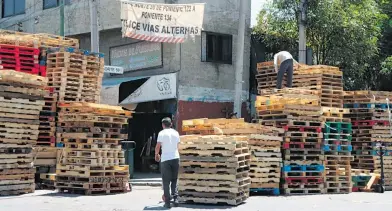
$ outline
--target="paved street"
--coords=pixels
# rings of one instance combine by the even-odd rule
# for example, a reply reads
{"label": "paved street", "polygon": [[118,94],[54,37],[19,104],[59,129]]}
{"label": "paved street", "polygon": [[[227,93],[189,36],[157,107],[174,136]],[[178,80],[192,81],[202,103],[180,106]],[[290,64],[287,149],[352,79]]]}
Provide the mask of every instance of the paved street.
{"label": "paved street", "polygon": [[[129,211],[152,210],[164,210],[160,201],[162,192],[160,188],[156,187],[135,187],[133,192],[126,194],[103,196],[83,196],[77,195],[59,194],[53,191],[37,191],[33,194],[11,197],[0,197],[0,211],[97,211]],[[172,210],[240,210],[255,211],[257,210],[280,211],[286,210],[291,211],[349,211],[353,210],[357,211],[382,210],[388,210],[392,203],[392,192],[388,192],[384,194],[368,193],[354,193],[347,195],[325,195],[303,196],[281,197],[268,197],[256,196],[252,197],[244,204],[237,207],[223,206],[183,205],[178,208],[173,208]]]}

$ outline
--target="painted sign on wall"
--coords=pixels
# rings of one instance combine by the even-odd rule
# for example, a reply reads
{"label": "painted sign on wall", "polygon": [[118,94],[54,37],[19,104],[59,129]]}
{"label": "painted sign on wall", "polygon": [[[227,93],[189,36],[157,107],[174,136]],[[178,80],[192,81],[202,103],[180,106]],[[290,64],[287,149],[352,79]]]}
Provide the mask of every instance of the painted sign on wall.
{"label": "painted sign on wall", "polygon": [[123,37],[129,37],[135,39],[157,42],[176,43],[182,43],[189,37],[193,37],[201,34],[203,22],[205,3],[191,4],[162,4],[138,2],[123,0],[121,2],[121,16]]}
{"label": "painted sign on wall", "polygon": [[146,42],[133,43],[133,44],[115,47],[110,48],[110,65],[124,68],[124,72],[134,71],[147,68],[158,67],[163,65],[162,56],[162,43]]}
{"label": "painted sign on wall", "polygon": [[134,92],[121,102],[120,105],[133,104],[138,103],[155,101],[168,99],[172,99],[177,97],[177,91],[176,93],[177,85],[177,75],[178,74],[174,73],[169,74],[152,76],[142,85]]}

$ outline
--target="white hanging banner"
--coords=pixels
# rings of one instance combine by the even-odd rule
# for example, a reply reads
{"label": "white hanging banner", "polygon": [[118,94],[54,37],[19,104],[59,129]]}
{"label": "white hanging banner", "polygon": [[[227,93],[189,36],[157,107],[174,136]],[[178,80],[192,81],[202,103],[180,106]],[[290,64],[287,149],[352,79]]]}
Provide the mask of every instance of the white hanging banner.
{"label": "white hanging banner", "polygon": [[194,4],[159,4],[121,0],[121,16],[123,37],[127,37],[135,39],[144,40],[153,42],[182,43],[188,38],[197,35],[201,35],[204,15],[204,9],[205,5],[204,3]]}
{"label": "white hanging banner", "polygon": [[121,105],[141,103],[168,99],[172,99],[177,97],[176,89],[177,83],[177,78],[176,73],[171,73],[173,74],[158,75],[150,77],[146,82],[119,104]]}

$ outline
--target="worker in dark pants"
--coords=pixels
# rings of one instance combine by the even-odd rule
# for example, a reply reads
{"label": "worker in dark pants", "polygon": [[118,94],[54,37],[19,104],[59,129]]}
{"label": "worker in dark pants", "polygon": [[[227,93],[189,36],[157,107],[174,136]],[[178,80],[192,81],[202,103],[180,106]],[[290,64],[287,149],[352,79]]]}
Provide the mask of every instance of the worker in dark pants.
{"label": "worker in dark pants", "polygon": [[287,88],[291,88],[292,87],[292,83],[294,67],[298,65],[298,62],[294,60],[292,56],[289,52],[285,51],[282,51],[274,55],[274,62],[275,70],[277,73],[277,83],[276,87],[277,89],[281,89],[282,88],[282,84],[283,78],[285,73],[287,73],[287,82],[286,86]]}
{"label": "worker in dark pants", "polygon": [[[170,118],[164,118],[162,121],[162,125],[163,129],[158,135],[157,144],[155,150],[155,159],[157,162],[161,161],[161,170],[162,180],[164,192],[165,208],[171,208],[170,202],[171,198],[174,200],[174,206],[178,206],[178,188],[177,184],[179,168],[179,158],[178,145],[180,141],[179,133],[175,130],[171,128],[172,123]],[[162,153],[160,157],[159,153],[162,146]],[[171,194],[169,193],[171,188]]]}

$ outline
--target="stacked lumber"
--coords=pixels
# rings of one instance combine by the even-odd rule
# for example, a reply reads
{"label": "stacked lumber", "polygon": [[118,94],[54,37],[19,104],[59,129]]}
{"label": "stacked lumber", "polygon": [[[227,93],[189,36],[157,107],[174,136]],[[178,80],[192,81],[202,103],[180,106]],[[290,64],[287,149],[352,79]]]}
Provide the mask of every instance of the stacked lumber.
{"label": "stacked lumber", "polygon": [[47,83],[46,79],[39,76],[24,73],[11,70],[0,70],[0,99],[1,103],[0,110],[1,137],[0,142],[0,195],[13,195],[34,192],[35,187],[34,183],[33,152],[33,146],[37,141],[39,130],[39,113],[44,103],[43,98],[46,93],[44,89]]}
{"label": "stacked lumber", "polygon": [[129,191],[128,179],[129,177],[129,166],[124,164],[125,162],[124,153],[121,148],[120,141],[127,139],[126,128],[131,112],[123,110],[121,107],[87,103],[70,103],[59,103],[59,107],[57,139],[64,145],[56,170],[56,181],[55,186],[62,192],[89,194],[100,194],[123,193]]}
{"label": "stacked lumber", "polygon": [[179,201],[187,203],[205,203],[210,204],[225,203],[231,205],[238,205],[244,202],[249,196],[249,189],[251,181],[249,177],[249,166],[250,158],[248,145],[247,141],[249,137],[243,136],[233,136],[211,135],[204,136],[200,135],[189,135],[182,136],[179,151],[181,156],[179,178]]}
{"label": "stacked lumber", "polygon": [[59,102],[65,102],[69,101],[76,102],[88,102],[95,103],[99,102],[104,63],[102,54],[91,53],[87,51],[70,48],[58,48],[56,49],[51,49],[51,53],[48,53],[47,58],[47,63],[46,74],[49,80],[48,84],[50,88],[54,89],[54,93],[57,93]]}
{"label": "stacked lumber", "polygon": [[316,91],[307,89],[287,88],[276,91],[268,90],[262,90],[262,95],[257,97],[256,106],[258,117],[257,121],[262,125],[283,128],[285,132],[283,136],[284,140],[282,147],[283,153],[282,183],[281,186],[286,195],[318,194],[325,193],[324,183],[325,181],[325,170],[322,143],[323,145],[323,134],[322,132],[323,124],[320,119],[322,113],[319,104],[319,97]]}
{"label": "stacked lumber", "polygon": [[268,134],[251,134],[248,142],[249,144],[251,155],[250,172],[249,174],[251,178],[251,187],[250,191],[254,193],[260,193],[266,195],[280,195],[280,184],[281,174],[282,160],[281,147],[283,138],[278,136],[280,134],[272,134],[268,135]]}

